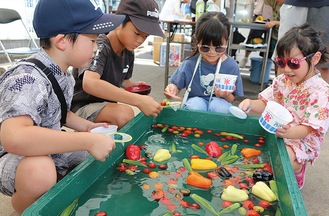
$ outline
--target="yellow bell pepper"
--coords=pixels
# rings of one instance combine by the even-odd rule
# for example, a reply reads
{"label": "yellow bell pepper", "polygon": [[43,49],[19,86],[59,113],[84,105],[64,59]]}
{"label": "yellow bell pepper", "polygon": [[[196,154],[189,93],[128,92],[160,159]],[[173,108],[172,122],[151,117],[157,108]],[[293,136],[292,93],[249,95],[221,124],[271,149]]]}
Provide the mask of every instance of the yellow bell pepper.
{"label": "yellow bell pepper", "polygon": [[248,199],[248,194],[244,190],[238,189],[231,185],[224,189],[222,195],[221,194],[221,199],[228,201],[235,202],[240,202],[244,201]]}
{"label": "yellow bell pepper", "polygon": [[191,159],[191,166],[193,170],[210,170],[215,169],[217,168],[217,164],[214,162],[210,160],[206,159],[199,159],[195,158],[197,159]]}
{"label": "yellow bell pepper", "polygon": [[171,158],[171,154],[170,154],[169,150],[165,149],[158,149],[155,154],[153,160],[156,162],[160,162],[165,161]]}
{"label": "yellow bell pepper", "polygon": [[267,185],[267,184],[261,181],[259,181],[253,186],[251,192],[255,195],[262,199],[267,200],[265,201],[271,202],[275,201],[277,199],[275,194],[273,192]]}

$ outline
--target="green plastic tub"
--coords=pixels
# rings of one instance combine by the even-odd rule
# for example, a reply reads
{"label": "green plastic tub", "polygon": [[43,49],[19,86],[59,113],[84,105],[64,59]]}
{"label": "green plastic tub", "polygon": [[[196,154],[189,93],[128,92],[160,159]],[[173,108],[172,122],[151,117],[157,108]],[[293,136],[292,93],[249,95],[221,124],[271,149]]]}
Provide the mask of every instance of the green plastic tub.
{"label": "green plastic tub", "polygon": [[[155,122],[164,124],[203,128],[220,131],[226,131],[243,134],[250,134],[265,137],[270,154],[270,158],[278,189],[278,205],[283,215],[292,216],[306,216],[307,214],[301,194],[296,181],[294,173],[289,160],[283,140],[278,138],[262,129],[258,122],[258,117],[249,117],[245,120],[238,119],[230,115],[214,113],[194,111],[190,111],[181,109],[175,111],[170,108],[164,108],[160,115],[156,118],[144,116],[141,112],[135,118],[119,131],[130,134],[134,139],[129,143],[134,143],[139,140],[142,136]],[[113,151],[108,159],[104,162],[100,162],[95,160],[90,156],[83,162],[26,210],[22,215],[58,215],[87,190],[92,185],[96,182],[98,178],[105,174],[111,175],[116,169],[116,164],[120,163],[124,157],[125,148],[122,144],[117,144],[117,148]],[[137,204],[131,204],[137,211],[142,213],[136,215],[150,215],[142,212],[148,207],[144,205],[139,205],[137,200]],[[130,207],[129,204],[125,204],[123,208]],[[119,213],[112,213],[111,215],[123,215]]]}

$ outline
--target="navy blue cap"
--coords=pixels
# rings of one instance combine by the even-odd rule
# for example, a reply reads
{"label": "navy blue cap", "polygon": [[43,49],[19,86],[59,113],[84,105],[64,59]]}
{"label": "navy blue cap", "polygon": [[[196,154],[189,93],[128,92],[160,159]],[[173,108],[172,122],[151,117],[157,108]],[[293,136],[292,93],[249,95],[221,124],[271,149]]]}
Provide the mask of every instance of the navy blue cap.
{"label": "navy blue cap", "polygon": [[90,34],[99,34],[111,31],[121,24],[125,17],[124,15],[104,14],[95,0],[39,0],[34,12],[33,25],[37,35],[40,38],[49,38],[61,34],[77,33]]}

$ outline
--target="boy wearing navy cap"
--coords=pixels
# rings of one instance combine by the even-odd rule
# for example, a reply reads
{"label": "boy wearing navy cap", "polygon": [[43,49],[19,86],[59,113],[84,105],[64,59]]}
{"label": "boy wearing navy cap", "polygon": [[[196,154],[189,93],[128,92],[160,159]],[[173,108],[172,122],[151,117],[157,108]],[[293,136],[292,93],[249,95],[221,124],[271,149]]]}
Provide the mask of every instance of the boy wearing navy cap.
{"label": "boy wearing navy cap", "polygon": [[[34,13],[33,25],[40,40],[41,50],[27,59],[16,64],[0,77],[0,102],[1,106],[0,115],[0,192],[12,197],[12,205],[16,212],[20,214],[29,206],[52,187],[58,180],[57,175],[62,176],[81,162],[90,154],[100,161],[105,161],[106,158],[115,147],[113,140],[103,135],[90,133],[90,129],[100,126],[107,126],[105,122],[96,124],[80,117],[69,111],[73,94],[74,80],[71,74],[67,71],[70,66],[77,67],[86,67],[92,60],[97,47],[95,41],[99,34],[108,32],[116,28],[124,20],[125,16],[104,14],[94,0],[39,0]],[[61,121],[66,126],[80,132],[72,133],[61,131]],[[28,62],[32,60],[39,60],[43,70],[40,69],[40,64]]]}
{"label": "boy wearing navy cap", "polygon": [[[72,111],[82,117],[95,122],[105,122],[116,125],[120,128],[134,117],[134,113],[133,109],[125,104],[136,106],[147,116],[157,116],[162,108],[159,103],[150,96],[131,93],[122,89],[139,84],[147,84],[143,81],[133,82],[130,80],[133,71],[135,55],[134,50],[140,46],[146,39],[150,35],[164,36],[163,32],[159,24],[159,11],[157,3],[153,0],[121,0],[117,10],[117,14],[126,15],[126,18],[120,26],[113,31],[106,35],[101,35],[97,38],[98,49],[92,63],[86,68],[80,70],[76,69],[73,71],[76,81],[75,91],[72,103]],[[114,101],[124,103],[126,104],[113,103]]]}

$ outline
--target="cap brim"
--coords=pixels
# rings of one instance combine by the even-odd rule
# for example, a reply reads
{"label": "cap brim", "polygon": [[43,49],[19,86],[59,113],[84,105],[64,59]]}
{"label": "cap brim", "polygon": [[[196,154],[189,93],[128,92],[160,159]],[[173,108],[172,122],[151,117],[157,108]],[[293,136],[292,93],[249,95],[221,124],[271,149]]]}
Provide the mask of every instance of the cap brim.
{"label": "cap brim", "polygon": [[113,30],[119,26],[124,20],[125,19],[125,15],[105,14],[104,12],[104,14],[91,24],[81,30],[80,33],[91,34],[101,34],[109,32]]}
{"label": "cap brim", "polygon": [[144,20],[131,16],[130,17],[130,18],[133,23],[136,27],[137,28],[141,31],[149,35],[153,35],[157,36],[164,37],[164,35],[163,31],[160,26],[160,24],[155,22]]}

